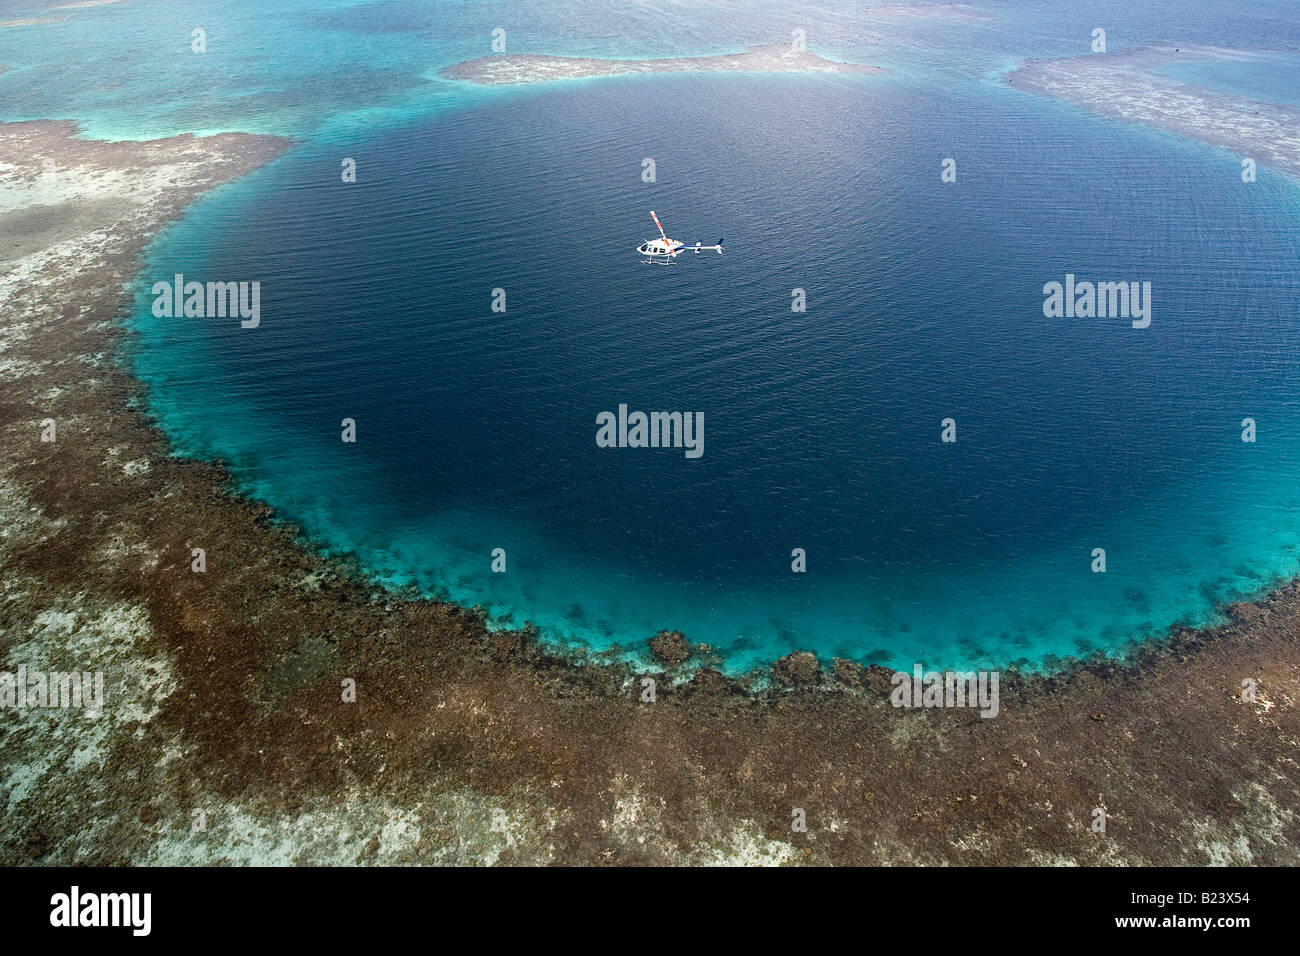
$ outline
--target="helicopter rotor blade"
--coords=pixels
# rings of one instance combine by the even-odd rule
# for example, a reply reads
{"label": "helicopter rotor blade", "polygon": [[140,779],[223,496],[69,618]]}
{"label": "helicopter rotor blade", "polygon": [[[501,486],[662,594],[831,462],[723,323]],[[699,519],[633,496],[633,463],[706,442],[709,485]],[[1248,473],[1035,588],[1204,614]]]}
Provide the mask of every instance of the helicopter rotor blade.
{"label": "helicopter rotor blade", "polygon": [[664,240],[667,241],[667,238],[662,226],[654,210],[651,210],[651,215]]}

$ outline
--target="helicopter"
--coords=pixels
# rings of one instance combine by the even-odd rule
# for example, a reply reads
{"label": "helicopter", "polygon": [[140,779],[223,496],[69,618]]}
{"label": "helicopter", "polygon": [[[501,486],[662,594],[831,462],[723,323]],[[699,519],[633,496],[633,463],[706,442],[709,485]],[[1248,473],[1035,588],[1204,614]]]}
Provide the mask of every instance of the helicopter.
{"label": "helicopter", "polygon": [[658,260],[671,260],[682,252],[689,250],[698,253],[705,250],[715,250],[721,255],[723,239],[719,239],[716,244],[707,246],[698,241],[692,245],[688,245],[678,240],[669,239],[664,232],[663,228],[655,212],[652,209],[650,213],[659,231],[662,238],[649,240],[637,247],[637,252],[650,258],[651,261]]}

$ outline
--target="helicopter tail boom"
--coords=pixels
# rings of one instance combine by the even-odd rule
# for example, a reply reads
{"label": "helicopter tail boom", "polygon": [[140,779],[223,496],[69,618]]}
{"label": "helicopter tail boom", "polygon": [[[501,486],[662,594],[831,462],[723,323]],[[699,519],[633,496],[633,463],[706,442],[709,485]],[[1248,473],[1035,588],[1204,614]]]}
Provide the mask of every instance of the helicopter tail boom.
{"label": "helicopter tail boom", "polygon": [[681,251],[684,251],[688,249],[697,253],[701,251],[714,250],[721,254],[723,250],[722,247],[723,240],[719,239],[715,245],[706,246],[699,242],[688,246],[683,247]]}

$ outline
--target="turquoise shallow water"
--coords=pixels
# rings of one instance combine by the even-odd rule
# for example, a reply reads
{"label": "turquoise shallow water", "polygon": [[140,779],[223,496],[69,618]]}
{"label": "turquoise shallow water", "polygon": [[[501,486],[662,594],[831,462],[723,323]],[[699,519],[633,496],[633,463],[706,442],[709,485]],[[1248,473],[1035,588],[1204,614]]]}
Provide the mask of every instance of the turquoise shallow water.
{"label": "turquoise shallow water", "polygon": [[[713,8],[654,15],[600,8],[431,4],[208,6],[228,61],[196,77],[185,58],[136,57],[118,80],[71,89],[72,54],[98,65],[124,55],[104,38],[156,37],[193,21],[193,10],[162,2],[102,13],[98,48],[68,24],[66,86],[33,84],[53,44],[22,60],[0,31],[11,115],[73,115],[99,135],[147,136],[189,128],[290,132],[301,144],[288,157],[202,201],[152,248],[142,278],[134,360],[156,415],[183,453],[228,458],[239,481],[326,548],[355,554],[379,578],[488,608],[502,624],[534,621],[551,637],[597,647],[639,643],[664,626],[717,646],[738,671],[800,646],[897,665],[1047,664],[1213,618],[1217,606],[1296,573],[1298,524],[1293,479],[1300,443],[1294,396],[1299,190],[1267,169],[1249,189],[1236,179],[1237,157],[1008,90],[991,80],[1011,56],[1065,54],[1113,4],[1065,17],[1055,6],[968,24],[796,8],[815,50],[896,67],[892,77],[677,76],[571,82],[540,89],[485,90],[432,80],[438,65],[481,54],[496,15],[509,16],[512,48],[604,55],[711,53],[790,33],[791,10],[766,6],[738,25]],[[175,273],[263,282],[263,327],[153,318],[147,286]],[[1045,320],[1040,287],[1066,273],[1152,281],[1157,300],[1151,329],[1135,331],[1119,320]],[[704,458],[596,449],[593,415],[618,405],[705,411]],[[727,237],[728,253],[654,270],[629,254],[650,232],[649,207],[686,239]],[[1245,46],[1277,27],[1280,8],[1262,6],[1226,39],[1211,7],[1180,12],[1180,38]],[[1169,39],[1166,24],[1143,12],[1119,43]],[[487,294],[500,285],[510,292],[506,316],[487,311]],[[958,157],[959,184],[938,182],[939,159]],[[359,183],[338,182],[340,156],[358,158]],[[344,414],[360,422],[356,446],[337,440]],[[938,442],[940,418],[959,420],[957,445]],[[793,546],[808,549],[809,573],[790,573]],[[789,312],[792,287],[808,289],[809,312]],[[508,549],[508,574],[488,570],[493,547]],[[640,181],[642,157],[658,159],[659,182]],[[1259,442],[1240,442],[1244,416],[1259,421]],[[1089,571],[1092,548],[1107,549],[1107,574]]]}
{"label": "turquoise shallow water", "polygon": [[1255,59],[1221,60],[1205,60],[1170,64],[1159,71],[1178,80],[1263,102],[1300,106],[1300,84],[1295,80],[1300,73],[1300,54],[1293,50],[1273,52]]}

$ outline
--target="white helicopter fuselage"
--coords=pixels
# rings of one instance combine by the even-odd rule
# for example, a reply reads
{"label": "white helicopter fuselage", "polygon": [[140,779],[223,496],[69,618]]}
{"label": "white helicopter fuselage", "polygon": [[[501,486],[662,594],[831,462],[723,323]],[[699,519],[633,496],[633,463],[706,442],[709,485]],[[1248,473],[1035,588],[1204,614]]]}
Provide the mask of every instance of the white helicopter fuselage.
{"label": "white helicopter fuselage", "polygon": [[684,247],[684,243],[674,240],[659,239],[647,241],[637,248],[638,253],[648,256],[671,257]]}

